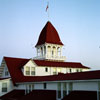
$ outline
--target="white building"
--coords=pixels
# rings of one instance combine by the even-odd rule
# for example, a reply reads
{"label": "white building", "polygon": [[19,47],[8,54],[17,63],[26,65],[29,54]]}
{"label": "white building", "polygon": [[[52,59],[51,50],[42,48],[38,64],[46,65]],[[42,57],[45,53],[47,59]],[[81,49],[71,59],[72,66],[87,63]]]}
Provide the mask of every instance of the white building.
{"label": "white building", "polygon": [[[34,100],[35,100],[36,96],[38,98],[44,97],[44,98],[44,100],[62,100],[67,95],[68,97],[72,90],[73,91],[88,91],[88,93],[92,92],[96,92],[96,99],[99,100],[100,82],[100,71],[90,71],[90,68],[82,65],[81,63],[73,62],[65,62],[66,58],[65,56],[62,56],[62,50],[63,44],[61,41],[57,31],[56,30],[52,24],[48,21],[44,28],[43,29],[40,34],[39,39],[35,47],[36,47],[37,51],[37,57],[35,57],[32,59],[13,58],[11,57],[4,57],[1,64],[0,71],[0,95],[2,100],[9,98],[15,99],[18,100],[27,100],[27,98],[32,98],[33,96]],[[39,94],[35,91],[39,91],[40,94]],[[44,96],[43,95],[45,93],[47,94]],[[22,91],[22,96],[21,94]],[[14,96],[13,94],[14,92]]]}

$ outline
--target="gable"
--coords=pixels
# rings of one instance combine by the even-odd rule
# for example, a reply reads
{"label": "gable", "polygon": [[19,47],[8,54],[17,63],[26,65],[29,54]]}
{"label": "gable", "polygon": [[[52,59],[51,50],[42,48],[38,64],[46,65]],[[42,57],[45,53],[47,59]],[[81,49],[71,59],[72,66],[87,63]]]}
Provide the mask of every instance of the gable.
{"label": "gable", "polygon": [[2,74],[1,78],[2,77],[5,78],[10,77],[10,75],[7,65],[5,64]]}
{"label": "gable", "polygon": [[8,57],[4,57],[4,59],[10,74],[13,82],[18,79],[23,77],[23,72],[22,74],[21,68],[30,60],[28,59],[16,58]]}
{"label": "gable", "polygon": [[35,76],[35,67],[37,66],[34,62],[33,60],[30,60],[23,66],[22,73],[23,71],[23,75],[28,76]]}
{"label": "gable", "polygon": [[35,62],[31,59],[22,67],[29,66],[36,67],[37,66]]}
{"label": "gable", "polygon": [[4,58],[3,58],[1,63],[0,70],[0,76],[1,78],[10,77],[9,74],[9,72],[6,64]]}

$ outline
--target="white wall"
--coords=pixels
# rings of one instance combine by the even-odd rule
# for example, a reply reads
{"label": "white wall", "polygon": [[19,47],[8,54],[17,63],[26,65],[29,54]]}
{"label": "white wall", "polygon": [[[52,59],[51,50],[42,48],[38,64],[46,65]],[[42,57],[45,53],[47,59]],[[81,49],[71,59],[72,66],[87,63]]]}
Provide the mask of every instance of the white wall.
{"label": "white wall", "polygon": [[86,82],[82,81],[84,82],[74,82],[73,85],[73,90],[79,90],[92,91],[97,91],[98,89],[98,82]]}
{"label": "white wall", "polygon": [[[5,78],[10,77],[10,74],[6,65],[6,63],[3,70],[2,78]],[[6,71],[8,71],[8,75],[6,77],[5,72]]]}
{"label": "white wall", "polygon": [[57,83],[47,83],[47,90],[57,90]]}
{"label": "white wall", "polygon": [[[1,96],[13,90],[14,88],[12,81],[10,79],[6,79],[4,80],[0,80],[0,96]],[[7,92],[2,92],[2,83],[7,83]]]}

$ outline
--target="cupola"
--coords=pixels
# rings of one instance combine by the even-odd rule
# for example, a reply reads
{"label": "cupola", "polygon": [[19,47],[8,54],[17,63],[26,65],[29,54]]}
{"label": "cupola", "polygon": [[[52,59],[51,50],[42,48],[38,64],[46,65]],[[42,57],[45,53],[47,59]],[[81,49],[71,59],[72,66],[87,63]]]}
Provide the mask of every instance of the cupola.
{"label": "cupola", "polygon": [[61,61],[59,60],[64,61],[65,59],[64,55],[63,57],[62,54],[62,48],[63,44],[60,39],[59,35],[55,28],[51,23],[49,20],[44,27],[41,32],[37,43],[35,47],[36,47],[37,51],[37,57],[34,58],[39,59],[43,60],[41,59],[45,60],[56,60]]}

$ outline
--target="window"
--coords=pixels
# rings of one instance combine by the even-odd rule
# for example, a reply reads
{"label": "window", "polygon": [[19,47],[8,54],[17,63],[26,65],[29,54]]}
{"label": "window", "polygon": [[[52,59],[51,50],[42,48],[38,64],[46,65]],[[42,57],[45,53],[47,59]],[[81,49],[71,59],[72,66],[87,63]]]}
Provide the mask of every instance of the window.
{"label": "window", "polygon": [[30,67],[28,66],[26,66],[26,75],[30,75]]}
{"label": "window", "polygon": [[82,72],[82,69],[80,69],[80,72]]}
{"label": "window", "polygon": [[47,84],[45,83],[43,85],[45,90],[47,88]]}
{"label": "window", "polygon": [[52,47],[48,46],[48,51],[47,51],[49,55],[50,57],[51,55],[51,48]]}
{"label": "window", "polygon": [[76,72],[79,72],[78,68],[77,70],[76,68]]}
{"label": "window", "polygon": [[5,71],[5,76],[8,76],[9,74],[9,72],[7,71]]}
{"label": "window", "polygon": [[62,55],[61,54],[61,50],[59,46],[57,49],[58,56]]}
{"label": "window", "polygon": [[56,75],[57,73],[57,69],[55,68],[53,68],[53,75]]}
{"label": "window", "polygon": [[41,54],[43,57],[43,50],[41,46]]}
{"label": "window", "polygon": [[57,68],[57,72],[60,73],[61,73],[61,68]]}
{"label": "window", "polygon": [[7,83],[2,83],[2,92],[7,92]]}
{"label": "window", "polygon": [[44,46],[44,56],[46,53],[46,46]]}
{"label": "window", "polygon": [[37,55],[40,56],[41,55],[40,52],[40,48],[37,48]]}
{"label": "window", "polygon": [[26,66],[25,69],[25,75],[30,76],[34,76],[35,74],[35,67],[30,66]]}
{"label": "window", "polygon": [[31,75],[35,75],[35,67],[31,67]]}
{"label": "window", "polygon": [[70,70],[69,68],[70,74],[72,72],[71,68]]}
{"label": "window", "polygon": [[5,76],[8,76],[9,74],[7,67],[6,69],[5,67]]}
{"label": "window", "polygon": [[52,57],[55,56],[56,51],[56,47],[53,46],[52,51]]}
{"label": "window", "polygon": [[45,71],[46,72],[48,72],[48,68],[46,66]]}

